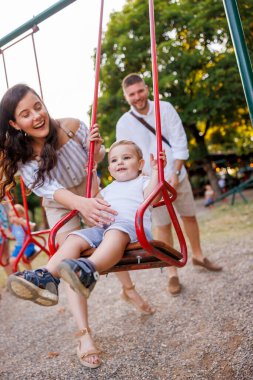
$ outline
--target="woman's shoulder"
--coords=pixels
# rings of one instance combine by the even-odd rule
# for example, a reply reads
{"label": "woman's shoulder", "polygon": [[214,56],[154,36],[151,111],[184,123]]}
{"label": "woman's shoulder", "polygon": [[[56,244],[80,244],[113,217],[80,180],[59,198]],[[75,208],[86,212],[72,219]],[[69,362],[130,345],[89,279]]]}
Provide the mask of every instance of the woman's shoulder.
{"label": "woman's shoulder", "polygon": [[57,120],[60,124],[63,129],[65,128],[69,130],[70,130],[75,133],[78,130],[80,126],[81,121],[79,119],[73,118],[60,118],[62,119],[57,119]]}

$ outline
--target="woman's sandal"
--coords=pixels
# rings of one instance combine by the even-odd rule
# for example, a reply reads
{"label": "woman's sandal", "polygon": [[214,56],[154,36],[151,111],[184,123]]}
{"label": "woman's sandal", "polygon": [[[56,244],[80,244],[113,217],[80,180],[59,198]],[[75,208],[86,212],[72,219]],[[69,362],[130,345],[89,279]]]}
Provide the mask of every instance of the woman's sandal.
{"label": "woman's sandal", "polygon": [[135,290],[135,284],[133,284],[133,285],[129,287],[123,286],[122,289],[121,294],[120,294],[122,299],[133,306],[140,312],[143,314],[147,315],[151,315],[155,313],[155,308],[152,308],[148,303],[144,301],[140,304],[135,300],[129,297],[127,294],[128,291]]}
{"label": "woman's sandal", "polygon": [[[94,369],[99,367],[101,364],[102,363],[100,358],[98,363],[91,363],[85,360],[85,358],[87,358],[91,356],[98,355],[100,354],[100,351],[96,349],[90,349],[84,352],[81,352],[81,343],[79,340],[79,343],[77,347],[77,355],[81,364],[85,367]],[[81,330],[76,333],[76,337],[79,338],[87,334],[91,334],[91,330],[88,328],[86,328]]]}

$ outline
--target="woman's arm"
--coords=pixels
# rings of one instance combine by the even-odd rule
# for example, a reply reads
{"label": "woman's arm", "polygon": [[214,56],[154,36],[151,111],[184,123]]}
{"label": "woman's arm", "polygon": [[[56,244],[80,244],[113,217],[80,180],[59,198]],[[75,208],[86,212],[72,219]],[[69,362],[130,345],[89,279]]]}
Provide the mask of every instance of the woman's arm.
{"label": "woman's arm", "polygon": [[[87,198],[80,196],[74,194],[68,190],[64,189],[58,189],[54,194],[54,200],[70,210],[76,210],[81,213],[81,214],[86,220],[89,224],[94,225],[100,226],[115,221],[113,216],[118,213],[112,209],[109,204],[105,200],[97,198]],[[107,213],[111,214],[110,217]]]}

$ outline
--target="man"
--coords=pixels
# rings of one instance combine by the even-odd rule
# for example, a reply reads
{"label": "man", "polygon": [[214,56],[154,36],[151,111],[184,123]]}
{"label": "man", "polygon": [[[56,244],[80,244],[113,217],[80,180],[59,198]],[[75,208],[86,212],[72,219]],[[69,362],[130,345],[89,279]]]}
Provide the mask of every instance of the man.
{"label": "man", "polygon": [[[186,170],[184,166],[184,161],[188,159],[189,155],[186,135],[180,118],[173,106],[168,102],[160,101],[160,111],[162,134],[167,141],[163,143],[167,158],[167,165],[165,169],[165,178],[177,191],[177,198],[173,203],[173,205],[181,217],[186,235],[189,239],[192,251],[192,261],[193,265],[201,267],[211,271],[219,271],[223,268],[213,263],[203,256],[200,241],[199,228],[195,213],[195,208],[193,194]],[[148,99],[149,94],[147,86],[142,78],[137,74],[129,74],[123,79],[122,86],[125,98],[131,108],[118,121],[116,128],[116,140],[126,139],[134,141],[142,150],[145,161],[145,165],[143,171],[148,174],[150,173],[149,160],[150,153],[156,154],[156,137],[142,122],[147,123],[155,128],[154,102]],[[162,206],[153,210],[152,218],[154,230],[154,237],[173,246],[173,241],[171,227],[171,221],[166,206]],[[178,295],[181,291],[181,285],[178,278],[177,268],[173,267],[169,267],[169,274],[168,291],[173,295]]]}

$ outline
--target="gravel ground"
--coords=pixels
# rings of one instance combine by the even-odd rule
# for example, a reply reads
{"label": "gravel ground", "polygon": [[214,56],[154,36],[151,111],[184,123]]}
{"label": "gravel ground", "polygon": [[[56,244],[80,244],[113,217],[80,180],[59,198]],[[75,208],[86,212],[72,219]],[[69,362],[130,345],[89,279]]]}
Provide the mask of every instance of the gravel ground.
{"label": "gravel ground", "polygon": [[59,305],[49,308],[45,308],[15,298],[4,289],[0,303],[0,321],[2,328],[0,336],[0,380],[11,380],[73,380],[86,379],[173,380],[253,380],[253,333],[252,329],[253,311],[252,305],[253,271],[252,257],[253,234],[241,232],[239,237],[235,231],[221,240],[219,234],[208,240],[203,237],[202,243],[206,256],[224,265],[224,270],[220,273],[212,273],[193,267],[190,259],[186,267],[180,269],[180,276],[183,287],[182,295],[174,298],[166,293],[167,272],[156,269],[133,272],[133,277],[141,293],[157,307],[157,312],[152,316],[141,316],[119,298],[119,287],[114,275],[103,276],[97,285],[89,301],[92,331],[102,352],[103,363],[101,367],[94,370],[86,369],[80,365],[75,352],[75,342],[73,337],[76,327],[67,306],[64,290],[62,289]]}

